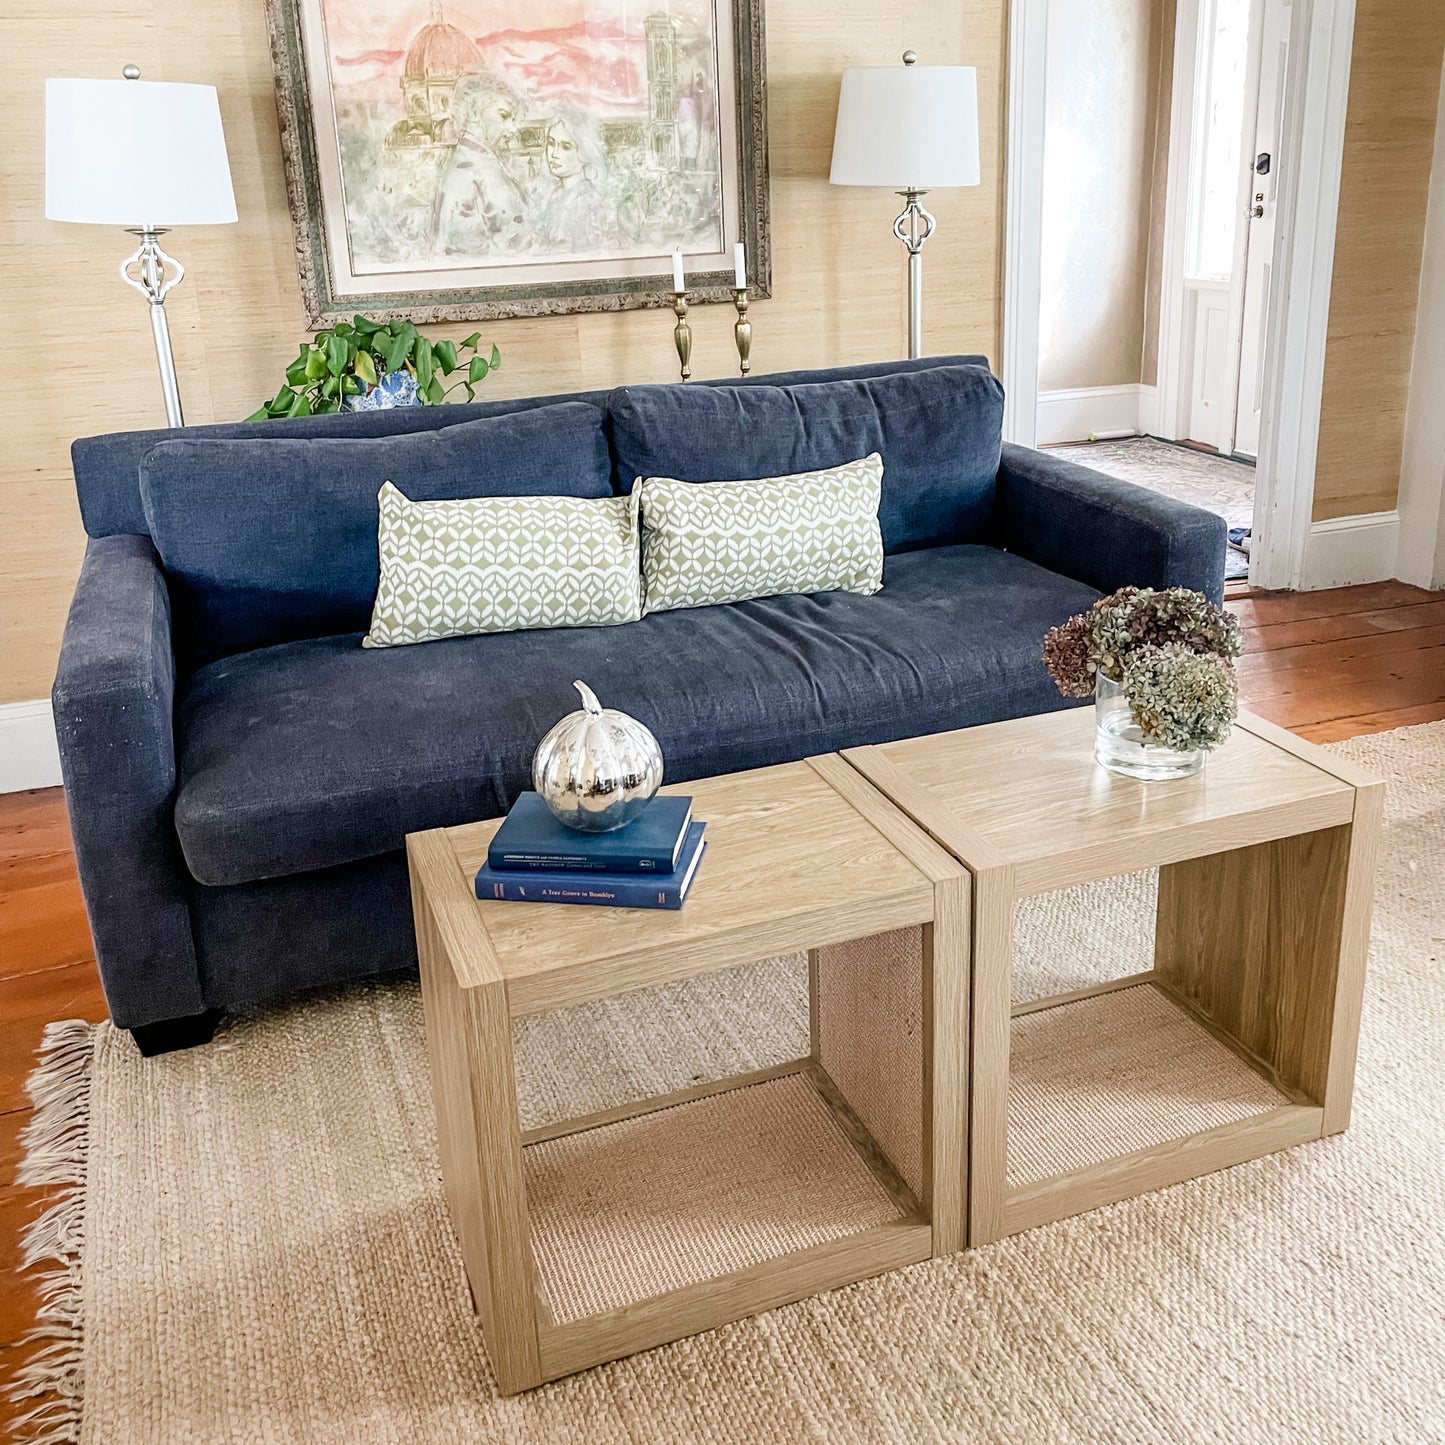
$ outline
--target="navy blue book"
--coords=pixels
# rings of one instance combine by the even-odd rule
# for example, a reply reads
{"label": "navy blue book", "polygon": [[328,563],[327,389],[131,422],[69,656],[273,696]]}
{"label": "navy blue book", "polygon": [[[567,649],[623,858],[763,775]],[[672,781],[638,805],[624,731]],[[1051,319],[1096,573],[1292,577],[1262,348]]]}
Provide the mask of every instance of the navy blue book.
{"label": "navy blue book", "polygon": [[703,838],[704,822],[690,823],[675,871],[647,876],[573,871],[497,870],[486,864],[476,874],[475,891],[479,899],[676,910],[683,906],[706,848]]}
{"label": "navy blue book", "polygon": [[538,793],[523,792],[489,844],[487,866],[496,871],[537,870],[616,873],[672,873],[676,868],[691,817],[690,797],[655,797],[631,823],[610,832],[591,835],[566,826],[554,817]]}

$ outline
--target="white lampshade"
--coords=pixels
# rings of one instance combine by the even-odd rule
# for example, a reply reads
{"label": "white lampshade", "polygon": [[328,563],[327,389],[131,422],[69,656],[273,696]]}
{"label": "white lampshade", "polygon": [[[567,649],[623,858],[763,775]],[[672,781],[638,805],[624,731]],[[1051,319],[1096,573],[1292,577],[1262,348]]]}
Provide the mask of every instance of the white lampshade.
{"label": "white lampshade", "polygon": [[46,84],[46,217],[56,220],[136,227],[162,227],[236,222],[237,216],[216,90],[207,85],[120,79],[47,79]]}
{"label": "white lampshade", "polygon": [[834,185],[882,187],[900,191],[978,185],[980,177],[976,70],[971,67],[906,65],[850,68],[843,71],[830,178]]}

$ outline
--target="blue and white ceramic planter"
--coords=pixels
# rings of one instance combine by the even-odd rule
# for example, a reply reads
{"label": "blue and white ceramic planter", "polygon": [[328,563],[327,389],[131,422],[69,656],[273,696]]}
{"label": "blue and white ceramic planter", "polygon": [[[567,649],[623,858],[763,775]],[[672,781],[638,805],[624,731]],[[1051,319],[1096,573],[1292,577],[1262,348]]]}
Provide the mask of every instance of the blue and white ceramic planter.
{"label": "blue and white ceramic planter", "polygon": [[344,404],[347,410],[357,412],[421,405],[415,376],[404,368],[382,374],[376,384],[363,393],[346,396]]}

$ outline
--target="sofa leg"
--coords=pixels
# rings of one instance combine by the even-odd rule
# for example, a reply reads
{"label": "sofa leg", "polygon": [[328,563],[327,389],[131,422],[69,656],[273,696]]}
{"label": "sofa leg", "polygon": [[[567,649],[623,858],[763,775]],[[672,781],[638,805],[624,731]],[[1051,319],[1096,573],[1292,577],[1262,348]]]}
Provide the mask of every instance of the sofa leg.
{"label": "sofa leg", "polygon": [[211,1041],[221,1016],[220,1010],[208,1010],[200,1014],[143,1025],[129,1030],[138,1049],[145,1058],[205,1044]]}

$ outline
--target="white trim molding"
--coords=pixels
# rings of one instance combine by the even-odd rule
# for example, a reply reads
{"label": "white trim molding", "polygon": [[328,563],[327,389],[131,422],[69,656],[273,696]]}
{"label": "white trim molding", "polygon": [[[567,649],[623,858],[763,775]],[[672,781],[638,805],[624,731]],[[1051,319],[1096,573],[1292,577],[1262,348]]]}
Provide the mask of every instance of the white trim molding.
{"label": "white trim molding", "polygon": [[1048,0],[1011,0],[1009,15],[1006,139],[1002,358],[999,372],[1005,389],[1004,440],[1030,448],[1038,442],[1035,432],[1041,319],[1042,232]]}
{"label": "white trim molding", "polygon": [[1043,446],[1137,435],[1139,431],[1143,387],[1137,383],[1122,385],[1060,390],[1038,394],[1036,411],[1035,445]]}
{"label": "white trim molding", "polygon": [[1141,434],[1149,436],[1160,436],[1161,397],[1159,387],[1151,385],[1140,385],[1139,392],[1138,429]]}
{"label": "white trim molding", "polygon": [[0,705],[0,794],[56,786],[61,783],[61,770],[50,702],[46,700],[34,700]]}
{"label": "white trim molding", "polygon": [[[1267,333],[1260,448],[1256,470],[1256,499],[1250,583],[1271,589],[1334,585],[1306,579],[1306,557],[1314,530],[1311,522],[1355,15],[1355,0],[1296,0],[1291,33],[1288,89],[1291,96],[1280,159],[1282,188],[1278,206],[1272,294]],[[1332,526],[1322,536],[1347,529]]]}
{"label": "white trim molding", "polygon": [[1301,588],[1308,591],[1389,580],[1395,577],[1401,537],[1401,520],[1398,511],[1347,516],[1311,523],[1306,540]]}
{"label": "white trim molding", "polygon": [[1445,82],[1442,78],[1421,273],[1412,368],[1406,418],[1398,506],[1402,524],[1396,574],[1401,580],[1431,589],[1445,586],[1445,406],[1441,406],[1445,393]]}

